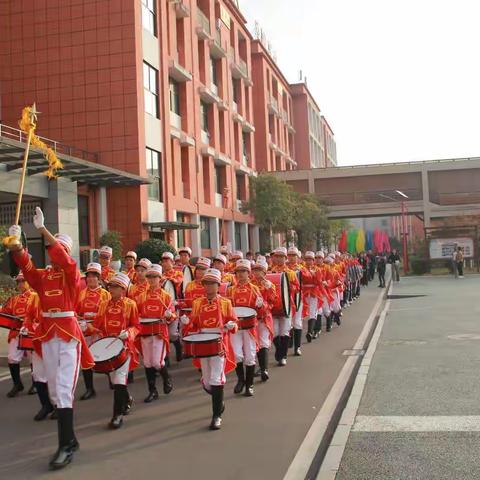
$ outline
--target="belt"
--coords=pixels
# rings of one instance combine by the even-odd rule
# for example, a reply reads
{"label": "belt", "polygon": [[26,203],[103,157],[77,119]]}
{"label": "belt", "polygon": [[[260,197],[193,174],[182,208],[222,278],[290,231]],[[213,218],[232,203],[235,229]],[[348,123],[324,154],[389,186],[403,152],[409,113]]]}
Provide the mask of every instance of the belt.
{"label": "belt", "polygon": [[76,314],[72,311],[66,311],[64,312],[42,312],[42,316],[46,318],[61,318],[74,317],[75,315]]}
{"label": "belt", "polygon": [[85,317],[92,317],[97,315],[97,312],[86,312],[82,315]]}
{"label": "belt", "polygon": [[314,284],[304,284],[303,287],[308,288],[313,288],[317,286]]}
{"label": "belt", "polygon": [[140,317],[140,320],[148,321],[152,321],[159,322],[165,320],[162,318],[154,318]]}

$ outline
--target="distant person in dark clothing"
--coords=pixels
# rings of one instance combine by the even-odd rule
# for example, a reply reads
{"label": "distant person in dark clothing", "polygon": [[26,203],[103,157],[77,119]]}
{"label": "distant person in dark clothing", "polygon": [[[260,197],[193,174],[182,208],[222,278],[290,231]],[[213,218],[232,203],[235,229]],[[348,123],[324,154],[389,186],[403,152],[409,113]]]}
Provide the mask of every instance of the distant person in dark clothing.
{"label": "distant person in dark clothing", "polygon": [[453,255],[454,266],[455,274],[455,278],[464,278],[463,276],[464,262],[464,255],[462,247],[458,246],[456,250]]}
{"label": "distant person in dark clothing", "polygon": [[383,288],[385,287],[385,283],[386,263],[387,263],[385,254],[381,253],[377,260],[377,270],[379,278],[379,287]]}
{"label": "distant person in dark clothing", "polygon": [[388,258],[388,263],[392,264],[392,276],[394,281],[400,281],[400,256],[397,250],[393,249],[392,253],[390,254]]}
{"label": "distant person in dark clothing", "polygon": [[368,267],[369,261],[367,256],[364,252],[362,253],[361,253],[359,258],[359,262],[362,267],[362,272],[361,285],[366,286],[368,286],[369,276],[368,271]]}
{"label": "distant person in dark clothing", "polygon": [[369,281],[373,281],[375,276],[376,261],[376,257],[372,252],[370,249],[367,254],[368,262],[369,260],[368,267],[368,275]]}

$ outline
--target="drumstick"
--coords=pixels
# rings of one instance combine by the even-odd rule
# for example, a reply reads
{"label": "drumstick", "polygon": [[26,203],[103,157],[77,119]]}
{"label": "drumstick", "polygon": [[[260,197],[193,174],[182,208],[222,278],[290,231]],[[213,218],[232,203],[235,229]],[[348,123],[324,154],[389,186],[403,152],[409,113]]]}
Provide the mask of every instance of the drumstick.
{"label": "drumstick", "polygon": [[107,349],[111,347],[115,342],[115,341],[120,338],[116,337],[111,341],[113,342],[110,342],[106,348]]}

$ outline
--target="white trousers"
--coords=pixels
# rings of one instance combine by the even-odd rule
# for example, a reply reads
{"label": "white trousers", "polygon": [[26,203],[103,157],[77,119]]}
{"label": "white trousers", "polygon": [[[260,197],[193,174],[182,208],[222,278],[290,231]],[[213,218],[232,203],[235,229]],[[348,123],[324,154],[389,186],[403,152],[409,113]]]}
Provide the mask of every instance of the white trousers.
{"label": "white trousers", "polygon": [[32,371],[33,381],[38,382],[47,383],[47,378],[44,363],[42,358],[33,350],[32,357]]}
{"label": "white trousers", "polygon": [[255,365],[256,361],[256,344],[255,340],[249,332],[249,330],[240,330],[236,333],[230,335],[231,343],[234,351],[236,363],[244,362],[245,366],[250,366]]}
{"label": "white trousers", "polygon": [[179,320],[177,319],[170,323],[168,327],[169,335],[169,339],[172,341],[178,340],[180,336],[179,329]]}
{"label": "white trousers", "polygon": [[273,335],[274,337],[281,336],[289,336],[291,327],[291,317],[273,317]]}
{"label": "white trousers", "polygon": [[328,299],[325,297],[323,297],[323,303],[318,310],[318,314],[320,315],[324,315],[325,317],[329,316],[331,312],[329,302],[328,304]]}
{"label": "white trousers", "polygon": [[72,339],[68,342],[56,336],[50,340],[42,343],[42,354],[45,373],[48,385],[50,398],[53,404],[60,408],[72,408],[73,404],[74,395],[80,367],[81,344],[77,341]]}
{"label": "white trousers", "polygon": [[142,351],[142,355],[143,361],[145,368],[150,368],[161,369],[165,364],[164,362],[166,354],[166,346],[164,341],[161,337],[155,335],[155,336],[141,336]]}
{"label": "white trousers", "polygon": [[307,317],[308,319],[312,319],[316,318],[317,313],[318,309],[318,299],[319,298],[311,296],[313,297],[308,297],[307,301],[308,307]]}
{"label": "white trousers", "polygon": [[265,323],[260,321],[257,326],[257,331],[259,346],[259,348],[270,348],[271,345],[270,332]]}
{"label": "white trousers", "polygon": [[296,311],[292,321],[292,324],[293,328],[298,329],[302,329],[303,325],[303,314],[302,316],[303,308],[303,300],[302,302],[301,300],[299,309]]}
{"label": "white trousers", "polygon": [[335,291],[334,289],[333,295],[334,299],[330,306],[330,309],[335,313],[339,313],[341,310],[341,305],[340,300],[341,302],[341,297],[340,293],[337,288]]}
{"label": "white trousers", "polygon": [[225,358],[224,356],[214,356],[216,357],[202,358],[200,359],[202,374],[202,382],[206,389],[209,390],[211,385],[216,386],[224,385],[226,380],[224,372]]}
{"label": "white trousers", "polygon": [[21,362],[25,355],[29,353],[23,350],[19,350],[18,347],[19,338],[18,336],[12,339],[11,339],[9,343],[8,344],[8,363],[13,364],[17,364]]}
{"label": "white trousers", "polygon": [[117,384],[123,385],[127,385],[127,381],[129,370],[130,360],[130,356],[128,356],[127,360],[121,367],[114,371],[109,373],[110,380],[112,384],[116,385]]}

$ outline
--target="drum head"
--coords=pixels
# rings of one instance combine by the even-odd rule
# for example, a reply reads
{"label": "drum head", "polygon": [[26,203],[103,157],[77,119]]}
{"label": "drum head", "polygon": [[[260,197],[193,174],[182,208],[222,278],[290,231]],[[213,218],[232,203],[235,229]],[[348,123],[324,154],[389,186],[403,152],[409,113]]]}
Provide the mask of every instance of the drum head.
{"label": "drum head", "polygon": [[105,337],[96,341],[90,345],[89,349],[93,356],[96,363],[97,362],[107,361],[117,357],[121,353],[124,348],[123,341],[115,337]]}
{"label": "drum head", "polygon": [[185,342],[200,343],[205,342],[209,342],[218,340],[221,336],[219,333],[200,333],[198,334],[192,334],[184,337],[183,340]]}
{"label": "drum head", "polygon": [[280,294],[282,299],[282,302],[286,316],[289,316],[291,312],[291,305],[290,292],[289,281],[287,275],[288,274],[283,273],[281,279],[281,290]]}
{"label": "drum head", "polygon": [[249,307],[239,306],[233,308],[238,318],[250,318],[256,316],[257,314],[256,310]]}
{"label": "drum head", "polygon": [[162,319],[150,318],[140,318],[140,324],[148,325],[149,324],[155,324],[160,322],[161,320]]}
{"label": "drum head", "polygon": [[173,281],[169,279],[167,279],[164,283],[162,288],[175,300],[177,296],[176,294],[176,290],[175,285]]}

